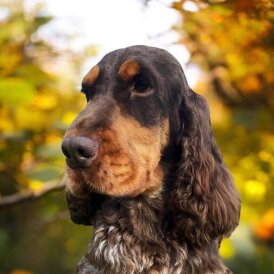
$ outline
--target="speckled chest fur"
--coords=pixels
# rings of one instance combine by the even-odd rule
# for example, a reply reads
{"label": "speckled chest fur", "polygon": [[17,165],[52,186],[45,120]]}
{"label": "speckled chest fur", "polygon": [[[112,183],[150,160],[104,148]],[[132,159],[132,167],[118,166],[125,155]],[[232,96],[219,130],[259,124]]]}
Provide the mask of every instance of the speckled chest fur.
{"label": "speckled chest fur", "polygon": [[191,273],[195,274],[202,273],[231,273],[225,266],[219,267],[212,272],[203,268],[208,265],[207,261],[216,266],[221,264],[218,256],[209,257],[211,249],[218,250],[218,243],[214,242],[211,246],[190,250],[186,243],[178,244],[178,240],[168,233],[168,229],[166,221],[163,199],[160,194],[152,198],[141,197],[133,199],[128,198],[107,200],[102,205],[104,209],[97,212],[94,225],[94,230],[93,237],[89,245],[89,252],[82,258],[77,267],[77,274],[135,274],[139,273],[148,274],[186,274]]}

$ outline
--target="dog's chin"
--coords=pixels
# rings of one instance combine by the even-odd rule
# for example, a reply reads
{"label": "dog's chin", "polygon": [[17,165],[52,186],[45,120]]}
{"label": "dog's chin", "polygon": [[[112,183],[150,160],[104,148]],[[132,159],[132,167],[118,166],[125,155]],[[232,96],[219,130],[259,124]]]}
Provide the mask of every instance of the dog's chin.
{"label": "dog's chin", "polygon": [[163,175],[161,168],[157,168],[153,171],[149,171],[146,167],[135,166],[131,168],[124,169],[123,173],[116,170],[106,169],[101,166],[101,168],[93,169],[81,169],[83,170],[67,168],[69,189],[76,195],[82,197],[87,196],[91,193],[96,193],[114,197],[135,197],[139,195],[152,193],[158,190],[161,186]]}
{"label": "dog's chin", "polygon": [[90,192],[82,183],[76,182],[72,180],[68,180],[66,184],[66,188],[69,193],[74,196],[78,198],[83,199],[88,198],[90,194]]}
{"label": "dog's chin", "polygon": [[117,175],[110,173],[106,174],[101,169],[96,172],[92,172],[88,169],[78,170],[80,169],[72,169],[68,167],[67,170],[67,189],[75,196],[82,198],[87,197],[91,193],[96,193],[111,196],[121,197],[122,196],[136,196],[132,191],[132,186],[127,189],[123,186],[130,186],[133,180],[130,176],[125,176]]}

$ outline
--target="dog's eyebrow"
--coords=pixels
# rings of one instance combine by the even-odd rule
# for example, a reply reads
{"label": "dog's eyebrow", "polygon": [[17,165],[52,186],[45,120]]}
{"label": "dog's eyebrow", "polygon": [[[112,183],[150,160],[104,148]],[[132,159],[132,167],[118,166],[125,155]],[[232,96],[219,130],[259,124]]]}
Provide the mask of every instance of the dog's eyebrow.
{"label": "dog's eyebrow", "polygon": [[129,59],[122,64],[119,69],[118,74],[122,79],[126,81],[130,80],[139,73],[140,69],[140,64],[135,60],[133,60]]}
{"label": "dog's eyebrow", "polygon": [[86,88],[92,86],[98,78],[98,77],[100,73],[100,69],[98,65],[97,65],[93,67],[92,67],[88,73],[87,73],[82,82],[82,91],[85,91]]}

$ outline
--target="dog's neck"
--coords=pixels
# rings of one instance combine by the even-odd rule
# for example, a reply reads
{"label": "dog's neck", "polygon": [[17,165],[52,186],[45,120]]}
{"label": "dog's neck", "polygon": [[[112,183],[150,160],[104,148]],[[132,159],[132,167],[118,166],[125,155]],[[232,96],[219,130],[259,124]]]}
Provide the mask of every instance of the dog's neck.
{"label": "dog's neck", "polygon": [[146,273],[147,269],[151,269],[149,273],[157,273],[157,268],[162,269],[168,266],[170,260],[170,256],[167,251],[164,229],[163,218],[163,200],[160,193],[151,197],[140,196],[133,198],[121,198],[123,199],[111,198],[107,199],[102,205],[102,210],[97,212],[94,225],[94,233],[88,256],[92,265],[99,269],[104,273],[124,273],[125,269],[129,273]]}
{"label": "dog's neck", "polygon": [[[83,269],[89,269],[89,273],[100,274],[104,273],[121,274],[150,273],[171,273],[175,274],[188,273],[214,273],[207,270],[207,266],[210,261],[215,263],[221,270],[225,268],[219,258],[218,253],[218,242],[217,240],[206,246],[201,249],[191,248],[186,243],[180,242],[169,233],[168,227],[166,227],[167,217],[164,208],[165,207],[163,193],[160,193],[151,197],[143,196],[132,198],[113,198],[107,197],[95,217],[93,238],[89,247],[89,251],[78,266]],[[221,271],[217,273],[227,273]],[[87,273],[79,271],[78,273]]]}
{"label": "dog's neck", "polygon": [[145,241],[154,239],[156,235],[154,234],[158,233],[162,234],[162,228],[161,230],[164,210],[163,209],[163,202],[162,193],[160,192],[149,196],[141,195],[137,197],[113,198],[107,198],[101,206],[102,210],[99,210],[96,215],[94,224],[95,232],[103,226],[109,227],[116,226],[119,230],[124,231],[130,231],[135,237]]}

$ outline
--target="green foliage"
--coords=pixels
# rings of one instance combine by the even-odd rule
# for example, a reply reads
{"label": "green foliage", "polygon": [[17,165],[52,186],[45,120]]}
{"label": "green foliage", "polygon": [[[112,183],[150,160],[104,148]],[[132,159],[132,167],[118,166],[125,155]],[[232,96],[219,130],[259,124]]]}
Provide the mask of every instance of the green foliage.
{"label": "green foliage", "polygon": [[[73,77],[68,80],[66,75],[60,73],[62,67],[59,63],[61,56],[52,46],[37,35],[38,31],[51,20],[51,16],[43,16],[42,4],[38,4],[31,10],[26,10],[22,0],[5,0],[3,8],[8,10],[7,16],[0,22],[0,105],[1,122],[0,127],[0,194],[5,195],[28,189],[42,187],[47,181],[60,180],[63,170],[63,161],[60,151],[60,143],[65,128],[79,110],[84,101],[77,94],[73,95]],[[70,68],[72,74],[77,76],[77,65],[73,62],[76,57],[73,53],[66,51],[66,72]],[[84,57],[76,56],[80,61]]]}
{"label": "green foliage", "polygon": [[[79,75],[79,64],[85,56],[76,55],[68,51],[60,53],[49,43],[39,38],[38,31],[51,20],[51,16],[44,16],[43,5],[39,4],[31,9],[25,9],[23,0],[6,0],[1,3],[0,11],[4,9],[9,12],[0,22],[0,114],[1,118],[0,129],[0,197],[23,192],[30,190],[39,191],[50,182],[60,182],[64,172],[64,160],[61,153],[60,145],[65,129],[82,107],[85,99],[74,91],[74,83],[79,81],[71,77]],[[39,273],[70,273],[85,250],[91,233],[90,227],[82,228],[73,224],[69,218],[63,191],[59,194],[53,194],[37,202],[31,202],[8,209],[0,211],[0,273],[24,274]]]}
{"label": "green foliage", "polygon": [[35,92],[35,88],[27,81],[22,79],[11,78],[9,79],[0,79],[0,99],[2,103],[3,104],[10,107],[15,107],[19,105],[23,105],[29,103],[30,103],[33,98]]}
{"label": "green foliage", "polygon": [[[228,1],[189,1],[181,0],[173,5],[181,14],[184,19],[183,24],[175,28],[181,35],[182,44],[186,45],[192,56],[192,61],[198,63],[207,73],[211,80],[211,83],[216,93],[226,105],[240,107],[266,107],[273,115],[274,103],[274,96],[272,90],[274,81],[273,74],[273,67],[274,57],[273,52],[274,22],[273,3],[271,0],[259,1],[254,0]],[[185,2],[196,4],[197,12],[191,12],[185,9],[187,6]]]}
{"label": "green foliage", "polygon": [[0,246],[0,254],[1,262],[0,269],[1,273],[32,274],[30,273],[48,274],[73,273],[76,265],[79,260],[87,250],[87,245],[90,239],[92,231],[91,227],[77,226],[70,220],[63,192],[50,195],[38,201],[21,205],[10,209],[1,213]]}

